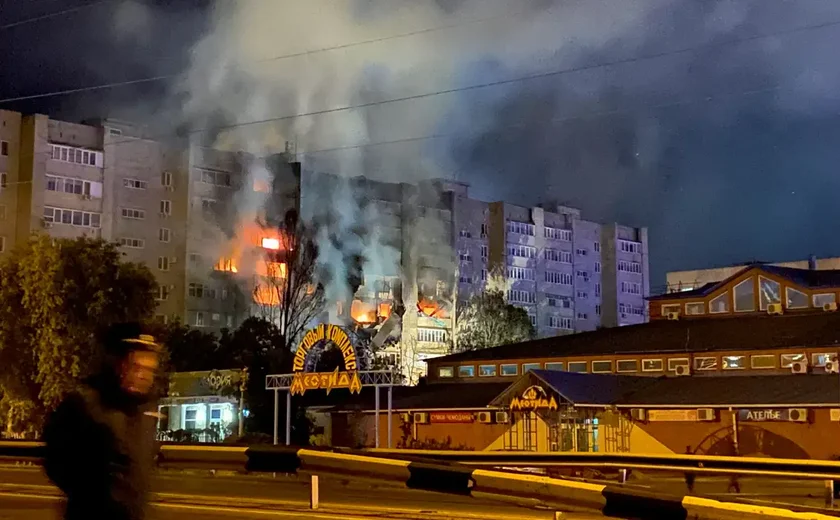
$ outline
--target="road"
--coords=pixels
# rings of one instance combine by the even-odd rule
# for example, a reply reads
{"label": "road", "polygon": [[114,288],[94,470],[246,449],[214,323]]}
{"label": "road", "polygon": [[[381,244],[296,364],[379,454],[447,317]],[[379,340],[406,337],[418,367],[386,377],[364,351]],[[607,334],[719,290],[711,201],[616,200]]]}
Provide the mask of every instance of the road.
{"label": "road", "polygon": [[[320,507],[318,512],[309,510],[310,485],[307,477],[278,475],[274,476],[210,475],[205,472],[167,472],[156,477],[153,486],[153,506],[151,520],[183,519],[185,513],[214,520],[238,518],[341,518],[347,520],[358,518],[371,519],[456,518],[465,520],[480,519],[553,519],[555,510],[540,507],[535,502],[523,500],[516,504],[486,496],[478,498],[414,490],[395,484],[320,475]],[[52,520],[58,518],[61,505],[60,493],[50,485],[40,469],[0,468],[0,519]],[[582,520],[596,518],[600,515],[573,513],[563,518]]]}

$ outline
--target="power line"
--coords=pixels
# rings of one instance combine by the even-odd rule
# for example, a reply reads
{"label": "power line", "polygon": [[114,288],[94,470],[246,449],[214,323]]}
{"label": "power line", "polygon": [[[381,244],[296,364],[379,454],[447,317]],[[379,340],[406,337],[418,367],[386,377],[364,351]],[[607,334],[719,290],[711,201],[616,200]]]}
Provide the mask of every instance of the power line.
{"label": "power line", "polygon": [[54,12],[39,16],[14,22],[0,26],[0,30],[4,30],[16,27],[67,14],[75,12],[112,1],[113,0],[99,0],[84,5],[66,9],[56,12]]}
{"label": "power line", "polygon": [[[391,40],[411,37],[469,25],[483,23],[505,17],[516,17],[527,11],[520,11],[512,13],[506,13],[484,18],[469,20],[462,22],[427,28],[399,34],[303,51],[266,58],[258,60],[253,63],[265,63],[295,58],[378,43]],[[20,96],[0,100],[0,104],[67,95],[96,91],[173,79],[186,76],[182,73],[155,76],[111,83],[53,91],[44,93]]]}

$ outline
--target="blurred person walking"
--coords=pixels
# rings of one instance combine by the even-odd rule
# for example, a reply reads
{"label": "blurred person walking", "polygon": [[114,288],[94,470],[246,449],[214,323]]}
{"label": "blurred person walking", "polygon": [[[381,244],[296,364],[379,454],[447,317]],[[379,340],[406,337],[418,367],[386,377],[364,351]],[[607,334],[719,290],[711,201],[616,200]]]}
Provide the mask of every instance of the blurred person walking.
{"label": "blurred person walking", "polygon": [[97,519],[120,520],[142,520],[145,514],[148,483],[156,453],[153,389],[159,365],[160,347],[151,336],[141,335],[140,324],[124,323],[111,326],[106,332],[102,342],[105,348],[103,363],[98,373],[85,381],[78,390],[69,394],[47,420],[43,439],[46,445],[45,468],[47,475],[67,496],[65,520]]}

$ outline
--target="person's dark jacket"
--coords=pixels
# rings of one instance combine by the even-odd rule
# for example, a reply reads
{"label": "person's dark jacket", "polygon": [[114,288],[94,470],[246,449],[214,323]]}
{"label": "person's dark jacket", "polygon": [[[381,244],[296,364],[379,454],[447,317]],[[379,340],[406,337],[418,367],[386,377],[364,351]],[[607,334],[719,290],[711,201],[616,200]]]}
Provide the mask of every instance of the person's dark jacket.
{"label": "person's dark jacket", "polygon": [[69,394],[48,419],[44,433],[46,447],[45,469],[48,476],[67,496],[65,519],[69,520],[84,519],[141,520],[144,516],[149,479],[156,455],[154,432],[155,419],[149,413],[146,403],[123,392],[115,375],[105,374],[91,379],[77,391]]}

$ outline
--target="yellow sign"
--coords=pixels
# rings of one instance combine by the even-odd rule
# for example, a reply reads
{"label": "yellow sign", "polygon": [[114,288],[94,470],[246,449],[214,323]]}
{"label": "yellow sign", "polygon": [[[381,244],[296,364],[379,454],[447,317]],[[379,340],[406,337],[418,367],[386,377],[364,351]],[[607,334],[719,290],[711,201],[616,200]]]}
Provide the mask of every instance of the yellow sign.
{"label": "yellow sign", "polygon": [[346,332],[341,328],[335,325],[329,324],[321,324],[307,332],[300,343],[295,353],[293,364],[293,372],[304,372],[306,358],[311,349],[317,344],[323,341],[328,341],[334,344],[342,353],[344,360],[345,370],[351,372],[357,370],[357,363],[355,350]]}
{"label": "yellow sign", "polygon": [[520,410],[527,411],[543,409],[553,410],[557,410],[558,406],[557,402],[553,396],[548,396],[542,387],[534,385],[526,389],[523,393],[521,397],[514,397],[510,404],[510,411]]}
{"label": "yellow sign", "polygon": [[362,386],[359,376],[357,372],[340,372],[337,367],[333,373],[310,373],[298,372],[294,376],[290,389],[291,395],[302,395],[308,390],[326,389],[327,395],[334,388],[348,388],[351,393],[360,393]]}
{"label": "yellow sign", "polygon": [[673,410],[666,409],[662,410],[648,410],[647,417],[650,422],[659,422],[663,421],[672,422],[693,422],[698,420],[697,409],[677,409]]}

